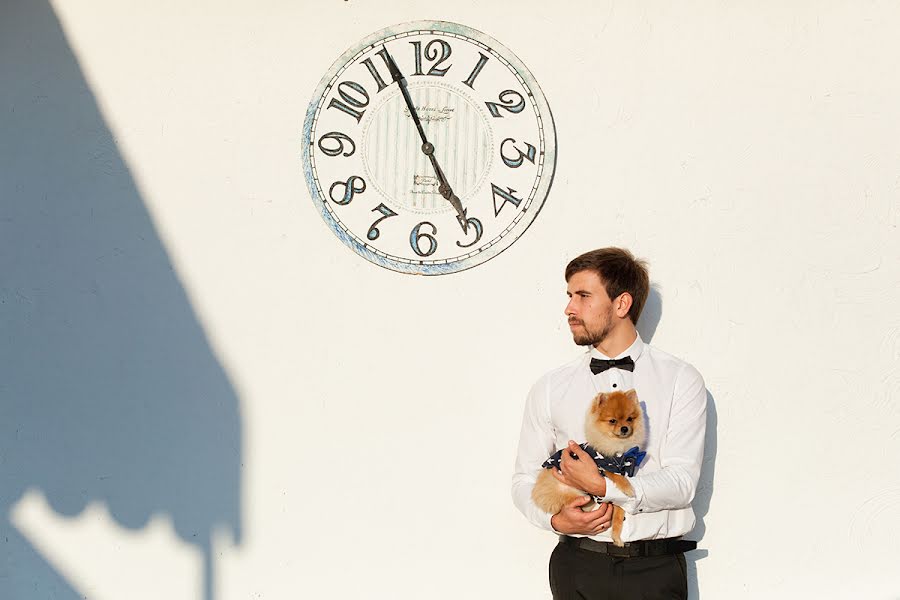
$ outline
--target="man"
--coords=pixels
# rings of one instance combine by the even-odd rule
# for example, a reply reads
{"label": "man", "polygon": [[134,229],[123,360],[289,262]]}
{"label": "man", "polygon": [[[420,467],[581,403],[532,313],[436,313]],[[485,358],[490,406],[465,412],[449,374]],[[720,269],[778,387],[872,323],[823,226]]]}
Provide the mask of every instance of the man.
{"label": "man", "polygon": [[[678,539],[693,528],[695,519],[691,506],[700,473],[705,436],[706,392],[702,376],[690,365],[643,342],[635,328],[650,290],[646,265],[625,249],[605,248],[583,254],[570,262],[565,271],[569,301],[565,311],[575,343],[590,348],[582,357],[544,375],[530,390],[526,403],[512,487],[513,502],[533,524],[559,534],[560,541],[550,558],[550,584],[554,600],[668,600],[688,598],[684,552],[696,544]],[[605,477],[577,443],[584,441],[584,417],[591,400],[600,392],[624,391],[635,389],[644,409],[648,437],[642,449],[648,454],[631,480],[635,497],[627,496]],[[587,495],[574,501],[554,515],[543,513],[532,501],[531,492],[543,462],[558,449],[566,447],[556,479],[603,500],[595,511],[582,511],[594,505],[594,499]],[[613,546],[609,530],[613,503],[622,507],[626,515],[622,532],[625,548]]]}

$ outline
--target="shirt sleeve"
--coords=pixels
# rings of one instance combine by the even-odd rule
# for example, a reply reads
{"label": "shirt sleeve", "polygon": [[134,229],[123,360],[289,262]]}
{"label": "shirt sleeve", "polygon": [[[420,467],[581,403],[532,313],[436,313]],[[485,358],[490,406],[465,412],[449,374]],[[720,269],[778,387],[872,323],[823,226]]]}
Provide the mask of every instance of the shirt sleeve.
{"label": "shirt sleeve", "polygon": [[537,507],[530,496],[538,475],[542,469],[541,465],[555,450],[555,432],[551,423],[549,411],[549,399],[546,377],[534,385],[528,395],[526,400],[511,490],[514,504],[531,523],[540,528],[550,531],[554,531],[551,525],[551,515]]}
{"label": "shirt sleeve", "polygon": [[695,494],[701,470],[705,441],[707,394],[703,378],[693,366],[685,365],[676,377],[669,425],[660,448],[660,470],[643,474],[639,469],[636,475],[630,479],[635,494],[633,498],[626,495],[608,480],[604,499],[620,506],[629,514],[679,509],[689,506]]}

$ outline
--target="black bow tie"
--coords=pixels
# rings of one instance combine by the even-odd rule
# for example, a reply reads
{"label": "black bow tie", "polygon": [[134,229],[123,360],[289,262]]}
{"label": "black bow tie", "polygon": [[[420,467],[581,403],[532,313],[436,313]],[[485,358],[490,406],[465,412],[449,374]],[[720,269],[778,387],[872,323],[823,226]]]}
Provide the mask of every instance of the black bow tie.
{"label": "black bow tie", "polygon": [[633,372],[634,370],[634,362],[630,356],[627,356],[619,359],[605,360],[595,358],[591,358],[590,364],[590,368],[593,374],[597,374],[612,368],[617,368]]}

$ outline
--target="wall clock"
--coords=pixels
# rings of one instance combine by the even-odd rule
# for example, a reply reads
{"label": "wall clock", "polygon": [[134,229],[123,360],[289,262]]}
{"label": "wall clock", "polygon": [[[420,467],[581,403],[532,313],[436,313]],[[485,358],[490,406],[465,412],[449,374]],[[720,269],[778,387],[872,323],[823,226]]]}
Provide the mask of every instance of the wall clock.
{"label": "wall clock", "polygon": [[372,34],[345,52],[324,75],[310,103],[303,129],[303,168],[312,199],[329,228],[352,250],[377,265],[404,273],[431,275],[451,273],[481,264],[508,248],[532,223],[545,202],[552,182],[556,159],[556,134],[548,103],[533,76],[513,53],[486,34],[458,24],[436,21],[420,21],[389,27]]}

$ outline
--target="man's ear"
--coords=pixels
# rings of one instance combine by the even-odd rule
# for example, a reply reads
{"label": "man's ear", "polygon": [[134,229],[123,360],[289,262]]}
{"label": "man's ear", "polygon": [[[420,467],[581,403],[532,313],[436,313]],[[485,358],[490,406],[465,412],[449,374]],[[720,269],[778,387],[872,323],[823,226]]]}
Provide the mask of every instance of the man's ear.
{"label": "man's ear", "polygon": [[629,292],[624,292],[616,298],[613,304],[614,311],[619,318],[624,319],[628,314],[633,304],[633,298]]}

